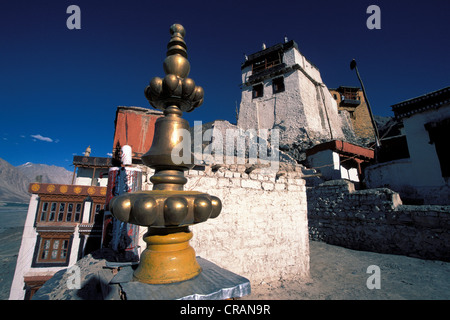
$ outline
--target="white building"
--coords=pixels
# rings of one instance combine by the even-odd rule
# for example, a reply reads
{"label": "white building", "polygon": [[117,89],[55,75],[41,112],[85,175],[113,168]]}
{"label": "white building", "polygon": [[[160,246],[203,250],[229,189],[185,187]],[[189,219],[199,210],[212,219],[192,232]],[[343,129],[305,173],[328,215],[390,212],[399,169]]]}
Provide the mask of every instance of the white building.
{"label": "white building", "polygon": [[342,141],[336,140],[317,145],[306,151],[308,167],[314,169],[320,173],[323,179],[328,180],[346,179],[358,183],[363,181],[363,169],[368,163],[374,159],[374,152],[373,150]]}
{"label": "white building", "polygon": [[400,193],[402,199],[413,198],[419,203],[430,204],[450,204],[450,189],[449,185],[450,169],[450,144],[449,140],[450,134],[450,86],[442,89],[411,99],[401,102],[392,106],[396,119],[403,122],[402,133],[406,139],[407,151],[404,158],[377,164],[366,169],[366,178],[368,187],[388,187]]}
{"label": "white building", "polygon": [[103,186],[103,179],[109,180],[107,175],[103,178],[99,177],[112,165],[111,158],[101,158],[85,156],[74,156],[74,164],[78,169],[79,176],[74,176],[76,183],[71,185],[35,183],[30,184],[29,191],[32,195],[30,200],[21,243],[10,293],[9,300],[16,300],[31,299],[32,295],[49,279],[58,271],[69,267],[86,254],[101,247],[103,213],[107,188]]}
{"label": "white building", "polygon": [[237,125],[244,130],[251,129],[268,129],[277,128],[281,129],[280,144],[291,144],[297,141],[307,139],[325,139],[332,140],[345,138],[341,125],[352,127],[347,114],[338,112],[337,104],[322,80],[319,70],[301,54],[296,43],[292,41],[287,41],[249,55],[241,67],[242,77],[242,88],[240,108]]}

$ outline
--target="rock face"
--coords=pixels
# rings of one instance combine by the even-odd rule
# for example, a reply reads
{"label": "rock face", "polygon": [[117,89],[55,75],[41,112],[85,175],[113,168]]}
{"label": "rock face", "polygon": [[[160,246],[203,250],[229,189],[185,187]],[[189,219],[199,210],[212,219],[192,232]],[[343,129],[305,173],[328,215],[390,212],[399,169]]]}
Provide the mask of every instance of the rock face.
{"label": "rock face", "polygon": [[49,280],[33,295],[32,300],[121,300],[119,286],[109,286],[108,284],[117,272],[117,268],[110,268],[106,267],[106,260],[117,260],[113,251],[106,249],[102,249],[88,255],[81,259],[73,266],[67,269],[60,270]]}

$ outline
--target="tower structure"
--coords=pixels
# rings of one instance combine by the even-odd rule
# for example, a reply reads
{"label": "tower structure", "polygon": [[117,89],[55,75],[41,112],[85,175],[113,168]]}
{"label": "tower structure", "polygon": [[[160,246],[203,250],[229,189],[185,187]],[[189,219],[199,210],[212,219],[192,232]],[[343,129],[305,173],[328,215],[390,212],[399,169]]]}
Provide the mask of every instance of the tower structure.
{"label": "tower structure", "polygon": [[245,129],[271,129],[276,128],[280,129],[280,147],[284,144],[288,145],[300,140],[308,139],[321,141],[326,140],[344,139],[344,132],[342,126],[349,126],[349,121],[344,115],[339,113],[336,102],[323,82],[318,68],[305,58],[299,50],[296,42],[292,40],[275,45],[249,55],[241,66],[242,80],[241,102],[238,123],[238,127]]}

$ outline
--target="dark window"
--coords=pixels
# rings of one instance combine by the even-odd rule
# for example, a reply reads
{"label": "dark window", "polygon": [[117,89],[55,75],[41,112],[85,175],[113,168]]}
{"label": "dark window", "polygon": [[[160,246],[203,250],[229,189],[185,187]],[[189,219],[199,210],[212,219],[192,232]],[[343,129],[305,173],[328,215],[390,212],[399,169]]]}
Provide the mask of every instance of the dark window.
{"label": "dark window", "polygon": [[48,206],[48,202],[44,202],[42,205],[41,213],[41,217],[40,219],[41,221],[45,221],[47,217]]}
{"label": "dark window", "polygon": [[348,111],[351,119],[355,120],[356,118],[356,117],[354,113],[354,111]]}
{"label": "dark window", "polygon": [[430,139],[429,143],[435,145],[436,153],[440,163],[442,177],[450,177],[450,153],[448,152],[449,146],[448,138],[450,134],[450,118],[448,118],[438,122],[433,122],[425,124],[425,129],[428,131]]}
{"label": "dark window", "polygon": [[81,203],[77,203],[76,206],[75,216],[75,220],[73,221],[79,222],[77,221],[81,221],[80,220],[82,205]]}
{"label": "dark window", "polygon": [[253,85],[252,98],[256,98],[261,97],[263,96],[264,92],[263,84],[259,84],[254,86]]}
{"label": "dark window", "polygon": [[344,89],[343,93],[342,93],[344,97],[342,100],[357,100],[357,91],[350,90],[348,89]]}
{"label": "dark window", "polygon": [[276,51],[268,54],[261,57],[257,60],[253,62],[252,67],[252,74],[256,74],[257,73],[281,64],[282,60],[282,56],[281,56],[280,52]]}
{"label": "dark window", "polygon": [[69,203],[68,206],[67,210],[66,221],[71,221],[72,219],[73,209],[73,205],[74,207],[73,203]]}
{"label": "dark window", "polygon": [[48,221],[53,221],[55,220],[55,216],[56,212],[57,202],[56,204],[55,202],[51,204],[51,207]]}
{"label": "dark window", "polygon": [[405,159],[410,158],[409,150],[408,148],[406,136],[402,135],[382,139],[382,147],[378,151],[377,159],[381,163],[401,159]]}
{"label": "dark window", "polygon": [[65,203],[60,203],[59,208],[58,217],[57,221],[63,221],[64,217],[65,207]]}
{"label": "dark window", "polygon": [[285,91],[284,80],[284,78],[282,77],[277,78],[273,79],[272,84],[273,90],[273,94],[274,94]]}

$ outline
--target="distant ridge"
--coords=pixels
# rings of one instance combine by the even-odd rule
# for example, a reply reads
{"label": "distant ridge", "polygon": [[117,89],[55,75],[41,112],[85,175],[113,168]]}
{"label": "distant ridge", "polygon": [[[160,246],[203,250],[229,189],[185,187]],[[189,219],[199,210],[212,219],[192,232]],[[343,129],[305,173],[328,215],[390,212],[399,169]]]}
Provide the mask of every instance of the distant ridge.
{"label": "distant ridge", "polygon": [[52,165],[40,164],[34,164],[30,162],[26,163],[16,167],[19,171],[23,173],[31,182],[52,183],[59,184],[71,184],[72,174],[73,173],[64,168]]}
{"label": "distant ridge", "polygon": [[28,192],[28,187],[31,182],[51,183],[62,184],[70,184],[71,182],[72,173],[64,168],[51,165],[39,164],[35,164],[28,162],[22,165],[15,167],[3,159],[0,158],[0,202],[13,202],[26,203],[30,200],[30,195]]}

